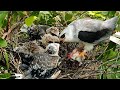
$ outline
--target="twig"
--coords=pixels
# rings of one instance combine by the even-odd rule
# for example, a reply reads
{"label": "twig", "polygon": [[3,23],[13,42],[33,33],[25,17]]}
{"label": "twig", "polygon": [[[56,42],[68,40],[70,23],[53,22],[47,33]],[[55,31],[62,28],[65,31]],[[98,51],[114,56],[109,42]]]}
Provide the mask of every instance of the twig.
{"label": "twig", "polygon": [[10,63],[16,68],[18,73],[23,73],[19,68],[19,63],[18,59],[15,63],[15,60],[12,54],[10,52],[11,59],[13,60],[10,60]]}
{"label": "twig", "polygon": [[107,61],[100,65],[100,67],[105,64],[109,62],[111,62],[119,58],[120,58],[120,56],[119,56],[115,58]]}
{"label": "twig", "polygon": [[[97,76],[101,74],[102,73],[97,73],[93,74],[90,74],[85,76],[85,75],[80,76],[81,80],[83,78],[86,78],[92,76]],[[111,74],[120,73],[120,71],[116,71],[118,72],[108,72],[104,74]]]}
{"label": "twig", "polygon": [[9,32],[4,33],[2,38],[5,39],[11,32],[11,31],[21,24],[22,23],[15,23],[15,24],[11,26],[11,28],[7,31]]}
{"label": "twig", "polygon": [[9,28],[8,32],[5,32],[2,37],[4,40],[6,38],[8,41],[8,36],[12,31],[13,30],[19,26],[19,25],[24,23],[23,20],[27,17],[22,18],[20,21],[19,21],[12,25],[11,28]]}
{"label": "twig", "polygon": [[9,11],[8,13],[8,17],[7,21],[8,19],[7,24],[5,32],[9,32],[8,31],[10,28],[10,23],[12,16],[12,11]]}
{"label": "twig", "polygon": [[51,79],[57,79],[58,75],[61,73],[61,70],[60,70],[54,74],[49,78]]}
{"label": "twig", "polygon": [[67,75],[63,75],[57,79],[61,79],[70,75],[72,74],[65,74]]}
{"label": "twig", "polygon": [[97,58],[97,60],[105,53],[108,47],[108,45],[104,50],[102,54]]}

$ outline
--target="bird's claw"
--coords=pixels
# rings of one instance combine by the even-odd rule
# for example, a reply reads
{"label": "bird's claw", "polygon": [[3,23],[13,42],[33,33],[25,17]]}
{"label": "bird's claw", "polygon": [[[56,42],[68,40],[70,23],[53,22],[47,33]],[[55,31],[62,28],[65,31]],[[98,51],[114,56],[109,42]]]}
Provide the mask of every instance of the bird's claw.
{"label": "bird's claw", "polygon": [[87,55],[88,54],[84,51],[83,51],[79,53],[79,56],[83,61]]}

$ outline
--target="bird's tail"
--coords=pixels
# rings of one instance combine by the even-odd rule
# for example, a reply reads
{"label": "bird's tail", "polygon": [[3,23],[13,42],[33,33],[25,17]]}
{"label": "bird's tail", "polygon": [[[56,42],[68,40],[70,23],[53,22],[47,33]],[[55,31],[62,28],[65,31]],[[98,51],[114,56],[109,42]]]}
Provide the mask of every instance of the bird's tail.
{"label": "bird's tail", "polygon": [[117,21],[118,21],[118,16],[116,16],[103,22],[102,26],[103,28],[107,28],[111,30],[115,30]]}

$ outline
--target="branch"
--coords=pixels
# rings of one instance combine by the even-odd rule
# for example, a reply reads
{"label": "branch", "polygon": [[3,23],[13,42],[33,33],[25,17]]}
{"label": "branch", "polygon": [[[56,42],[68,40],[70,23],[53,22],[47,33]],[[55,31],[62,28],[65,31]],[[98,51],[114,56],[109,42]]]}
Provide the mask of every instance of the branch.
{"label": "branch", "polygon": [[8,31],[10,28],[10,23],[12,16],[12,11],[9,11],[8,13],[8,17],[7,21],[8,19],[7,24],[5,32],[9,32]]}

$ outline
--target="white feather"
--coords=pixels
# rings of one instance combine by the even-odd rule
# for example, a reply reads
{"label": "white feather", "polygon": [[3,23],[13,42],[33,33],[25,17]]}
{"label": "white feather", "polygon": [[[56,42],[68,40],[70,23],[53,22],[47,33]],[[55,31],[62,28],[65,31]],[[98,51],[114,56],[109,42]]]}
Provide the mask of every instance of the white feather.
{"label": "white feather", "polygon": [[93,49],[94,48],[94,44],[86,43],[84,41],[84,46],[85,44],[84,49],[85,51],[89,51]]}

